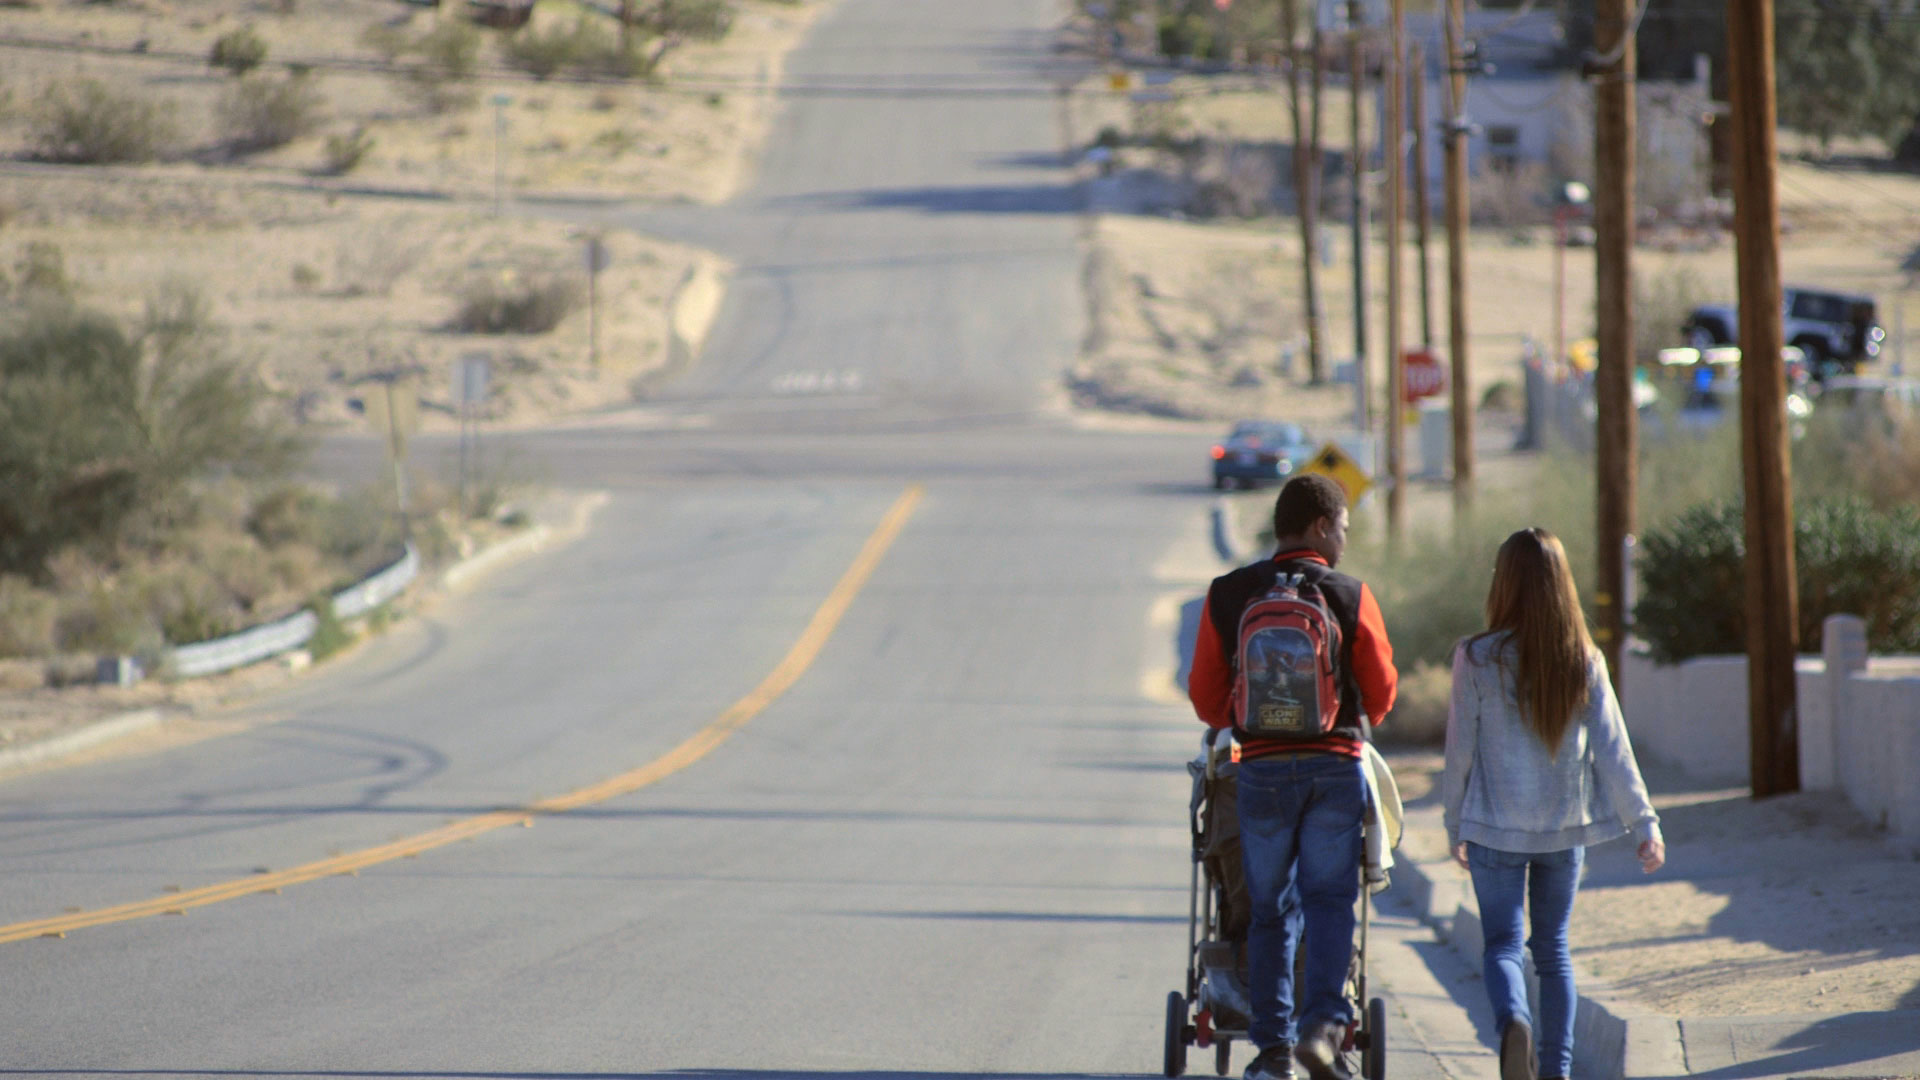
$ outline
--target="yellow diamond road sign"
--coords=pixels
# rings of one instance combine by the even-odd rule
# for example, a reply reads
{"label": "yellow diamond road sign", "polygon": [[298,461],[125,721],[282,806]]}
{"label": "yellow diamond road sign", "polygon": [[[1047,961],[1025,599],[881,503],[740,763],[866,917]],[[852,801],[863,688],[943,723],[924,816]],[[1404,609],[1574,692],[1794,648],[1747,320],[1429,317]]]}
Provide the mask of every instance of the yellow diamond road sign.
{"label": "yellow diamond road sign", "polygon": [[1335,443],[1329,441],[1309,460],[1295,471],[1302,473],[1316,473],[1327,476],[1343,487],[1350,504],[1357,501],[1372,485],[1372,481],[1365,471]]}

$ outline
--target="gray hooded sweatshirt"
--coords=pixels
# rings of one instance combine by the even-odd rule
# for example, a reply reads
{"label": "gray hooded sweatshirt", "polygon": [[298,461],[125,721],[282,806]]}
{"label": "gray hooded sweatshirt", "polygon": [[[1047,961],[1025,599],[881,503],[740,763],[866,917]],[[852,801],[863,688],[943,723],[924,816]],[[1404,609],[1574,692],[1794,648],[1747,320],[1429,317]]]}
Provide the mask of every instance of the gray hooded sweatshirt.
{"label": "gray hooded sweatshirt", "polygon": [[1523,718],[1517,703],[1513,677],[1499,659],[1512,657],[1511,636],[1504,632],[1462,642],[1455,652],[1443,787],[1444,819],[1450,850],[1463,841],[1514,853],[1544,853],[1600,843],[1630,831],[1638,843],[1660,837],[1659,824],[1638,767],[1603,657],[1595,652],[1588,668],[1588,698],[1565,733],[1558,753],[1553,756]]}

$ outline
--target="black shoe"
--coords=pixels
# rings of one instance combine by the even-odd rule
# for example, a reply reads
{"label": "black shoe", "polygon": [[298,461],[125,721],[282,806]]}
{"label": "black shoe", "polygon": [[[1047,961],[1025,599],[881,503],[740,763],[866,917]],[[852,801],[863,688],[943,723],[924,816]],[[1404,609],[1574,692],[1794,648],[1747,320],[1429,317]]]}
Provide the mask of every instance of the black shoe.
{"label": "black shoe", "polygon": [[1333,1021],[1322,1021],[1311,1028],[1303,1035],[1295,1051],[1295,1057],[1307,1071],[1310,1080],[1351,1080],[1351,1073],[1342,1053],[1346,1035],[1346,1025]]}
{"label": "black shoe", "polygon": [[1532,1031],[1527,1021],[1513,1018],[1502,1032],[1500,1047],[1500,1068],[1501,1080],[1537,1080]]}
{"label": "black shoe", "polygon": [[1280,1044],[1261,1051],[1246,1068],[1243,1080],[1294,1080],[1295,1076],[1292,1060],[1292,1048],[1285,1044]]}

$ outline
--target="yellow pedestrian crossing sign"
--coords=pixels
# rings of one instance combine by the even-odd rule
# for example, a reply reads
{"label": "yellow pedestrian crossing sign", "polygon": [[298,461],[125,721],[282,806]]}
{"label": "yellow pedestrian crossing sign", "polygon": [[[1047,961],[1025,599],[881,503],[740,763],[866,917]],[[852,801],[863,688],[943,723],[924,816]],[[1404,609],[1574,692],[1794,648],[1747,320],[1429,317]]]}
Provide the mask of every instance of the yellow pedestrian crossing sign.
{"label": "yellow pedestrian crossing sign", "polygon": [[1345,491],[1349,504],[1355,503],[1374,484],[1367,473],[1334,442],[1329,441],[1310,459],[1295,471],[1299,473],[1315,473],[1327,476],[1339,484]]}

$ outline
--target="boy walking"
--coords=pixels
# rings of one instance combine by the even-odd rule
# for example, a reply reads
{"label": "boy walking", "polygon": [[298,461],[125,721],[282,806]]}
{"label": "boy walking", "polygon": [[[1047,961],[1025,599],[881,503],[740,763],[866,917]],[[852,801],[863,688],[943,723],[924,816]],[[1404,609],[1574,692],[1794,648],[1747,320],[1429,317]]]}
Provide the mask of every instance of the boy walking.
{"label": "boy walking", "polygon": [[[1354,1015],[1343,990],[1352,951],[1368,796],[1361,757],[1366,724],[1377,725],[1393,705],[1398,678],[1380,609],[1365,583],[1334,570],[1344,552],[1349,518],[1344,491],[1328,477],[1308,474],[1294,477],[1280,491],[1274,508],[1276,555],[1213,580],[1205,602],[1190,669],[1189,694],[1199,718],[1214,728],[1232,728],[1242,747],[1237,794],[1244,870],[1253,908],[1247,943],[1252,1021],[1249,1038],[1260,1051],[1245,1073],[1246,1080],[1291,1080],[1295,1057],[1313,1080],[1348,1080],[1340,1052]],[[1329,700],[1309,718],[1291,704],[1260,706],[1253,722],[1240,715],[1245,701],[1272,690],[1270,665],[1262,663],[1268,682],[1250,686],[1249,658],[1240,657],[1244,614],[1290,584],[1307,605],[1325,605],[1326,627],[1302,632],[1298,640],[1325,647],[1334,661]],[[1261,723],[1269,712],[1304,730],[1279,733]],[[1296,988],[1293,963],[1297,946],[1305,947],[1304,979]]]}

